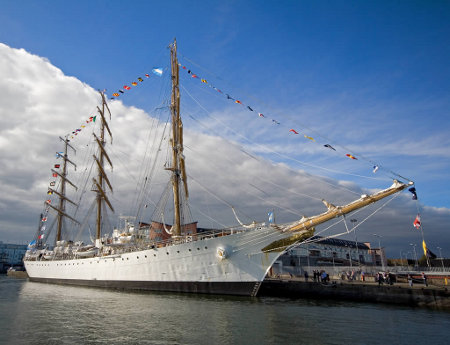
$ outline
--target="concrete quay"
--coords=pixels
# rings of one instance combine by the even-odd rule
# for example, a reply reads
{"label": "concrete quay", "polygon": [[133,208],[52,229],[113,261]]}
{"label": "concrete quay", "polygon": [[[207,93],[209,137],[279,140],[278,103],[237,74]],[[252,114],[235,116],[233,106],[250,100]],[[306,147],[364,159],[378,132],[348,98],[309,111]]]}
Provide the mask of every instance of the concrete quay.
{"label": "concrete quay", "polygon": [[296,277],[291,278],[266,278],[263,282],[257,296],[271,296],[297,298],[330,299],[377,303],[384,303],[400,305],[405,305],[413,307],[425,307],[429,308],[450,310],[450,293],[448,287],[432,285],[426,286],[422,283],[416,283],[411,287],[406,283],[395,283],[391,285],[372,282],[350,281],[332,280],[326,283],[315,282],[310,279],[306,282],[304,278]]}

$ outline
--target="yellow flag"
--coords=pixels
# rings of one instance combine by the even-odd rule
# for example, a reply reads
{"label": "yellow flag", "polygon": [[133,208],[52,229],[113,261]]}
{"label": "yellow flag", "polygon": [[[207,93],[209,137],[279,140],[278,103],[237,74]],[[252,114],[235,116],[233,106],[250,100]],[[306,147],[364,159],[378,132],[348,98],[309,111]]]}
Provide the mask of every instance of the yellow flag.
{"label": "yellow flag", "polygon": [[422,242],[423,247],[424,255],[427,256],[427,249],[425,241],[423,239],[423,244]]}

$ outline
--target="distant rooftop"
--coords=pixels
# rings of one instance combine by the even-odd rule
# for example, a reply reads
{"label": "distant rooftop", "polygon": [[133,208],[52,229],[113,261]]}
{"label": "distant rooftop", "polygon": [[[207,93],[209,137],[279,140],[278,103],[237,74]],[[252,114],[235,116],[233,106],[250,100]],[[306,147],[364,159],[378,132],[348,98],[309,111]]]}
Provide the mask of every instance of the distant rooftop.
{"label": "distant rooftop", "polygon": [[[320,236],[314,236],[310,239],[318,243],[344,247],[356,248],[356,244],[355,241],[351,241],[340,239],[335,238],[331,238],[327,239]],[[358,243],[358,248],[361,249],[369,250],[371,248],[370,247],[363,243],[359,242]],[[319,239],[324,238],[321,240]]]}

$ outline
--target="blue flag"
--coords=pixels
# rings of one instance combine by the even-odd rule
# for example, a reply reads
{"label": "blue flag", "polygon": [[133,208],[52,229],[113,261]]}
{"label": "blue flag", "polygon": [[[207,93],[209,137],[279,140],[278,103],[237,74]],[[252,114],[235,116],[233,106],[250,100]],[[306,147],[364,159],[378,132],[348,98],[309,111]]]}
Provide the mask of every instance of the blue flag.
{"label": "blue flag", "polygon": [[274,223],[274,212],[272,211],[268,213],[269,219],[269,223]]}

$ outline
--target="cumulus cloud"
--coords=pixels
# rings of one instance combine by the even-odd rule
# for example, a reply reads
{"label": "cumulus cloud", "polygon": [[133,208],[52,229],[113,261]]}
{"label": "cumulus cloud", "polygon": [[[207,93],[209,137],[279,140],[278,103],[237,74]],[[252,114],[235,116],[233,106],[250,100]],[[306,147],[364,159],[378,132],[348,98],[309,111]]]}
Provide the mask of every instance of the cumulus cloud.
{"label": "cumulus cloud", "polygon": [[[321,201],[322,197],[337,205],[349,202],[368,191],[349,181],[311,175],[288,160],[275,155],[265,157],[264,146],[258,146],[256,137],[269,134],[255,122],[254,133],[245,132],[236,114],[227,110],[210,114],[219,121],[201,121],[203,128],[195,121],[185,121],[185,152],[193,217],[203,227],[237,224],[231,209],[233,205],[242,221],[266,221],[268,210],[275,210],[278,222],[286,222],[323,212],[325,208]],[[61,143],[57,136],[63,136],[79,126],[95,112],[100,99],[98,92],[74,77],[67,76],[44,58],[0,44],[0,90],[2,97],[0,104],[0,226],[0,241],[25,243],[32,238],[36,230],[50,178],[50,169],[55,162],[55,152],[61,150]],[[163,148],[170,138],[165,121],[168,113],[158,112],[148,113],[138,108],[125,106],[121,101],[112,101],[109,106],[113,115],[110,125],[113,132],[113,145],[107,145],[115,168],[108,170],[115,191],[111,198],[117,213],[111,220],[114,226],[118,215],[134,215],[147,177],[155,185],[145,200],[149,207],[142,214],[142,221],[149,221],[154,206],[169,176],[163,169],[164,160],[170,153]],[[400,249],[408,250],[410,241],[420,241],[420,234],[411,226],[417,209],[409,195],[403,194],[363,223],[366,217],[382,206],[383,201],[354,215],[361,224],[357,231],[358,241],[374,241],[373,232],[382,235],[383,244],[392,256],[399,256]],[[422,212],[425,231],[430,248],[435,245],[450,249],[450,242],[446,233],[450,219],[450,209],[425,207]],[[77,173],[72,168],[69,177],[79,184],[90,169],[88,160],[93,154],[90,144],[93,140],[91,133],[97,124],[89,124],[72,142],[78,149],[73,161],[77,163]],[[279,151],[287,155],[299,148],[290,144],[266,141]],[[346,231],[342,222],[322,235]],[[89,208],[89,202],[83,200],[83,208]]]}

